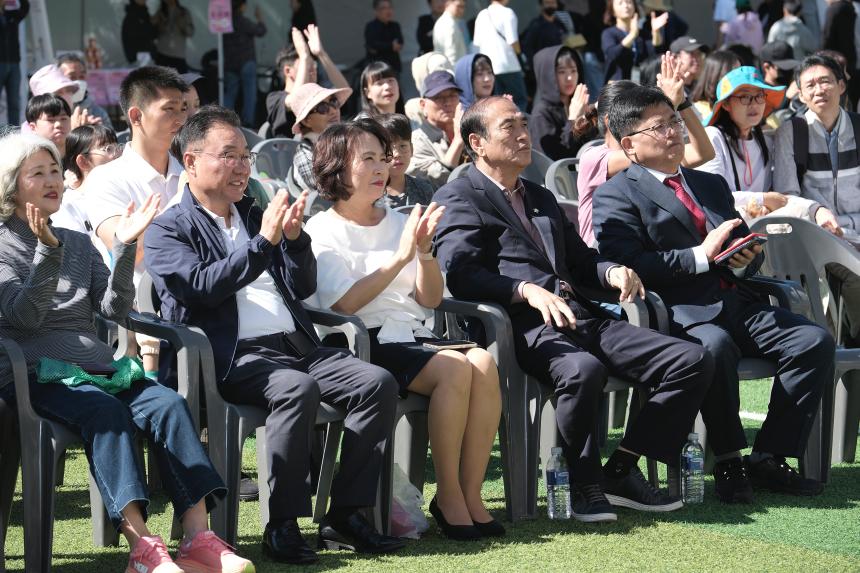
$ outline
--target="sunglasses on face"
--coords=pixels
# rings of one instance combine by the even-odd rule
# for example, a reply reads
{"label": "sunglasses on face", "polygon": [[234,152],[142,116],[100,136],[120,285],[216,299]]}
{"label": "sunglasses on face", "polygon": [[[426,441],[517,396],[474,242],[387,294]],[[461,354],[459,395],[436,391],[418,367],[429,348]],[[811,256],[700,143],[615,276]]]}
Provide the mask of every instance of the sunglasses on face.
{"label": "sunglasses on face", "polygon": [[315,113],[319,114],[324,115],[328,114],[331,110],[336,109],[340,109],[341,105],[338,99],[334,96],[326,100],[319,103],[312,109],[311,113]]}

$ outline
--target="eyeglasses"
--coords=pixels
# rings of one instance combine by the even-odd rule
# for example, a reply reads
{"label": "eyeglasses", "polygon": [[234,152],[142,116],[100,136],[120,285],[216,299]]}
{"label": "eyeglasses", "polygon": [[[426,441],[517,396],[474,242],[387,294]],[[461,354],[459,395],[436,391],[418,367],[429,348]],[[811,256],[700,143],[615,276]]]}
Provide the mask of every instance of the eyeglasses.
{"label": "eyeglasses", "polygon": [[733,95],[729,96],[746,106],[750,105],[753,101],[758,104],[764,103],[766,98],[766,97],[763,91],[756,94]]}
{"label": "eyeglasses", "polygon": [[669,133],[680,130],[683,124],[683,120],[678,117],[667,122],[663,123],[627,134],[628,137],[639,134],[652,132],[663,137],[668,137]]}
{"label": "eyeglasses", "polygon": [[835,83],[833,79],[827,76],[823,76],[821,77],[812,79],[805,82],[804,81],[803,88],[806,91],[812,91],[816,85],[820,86],[824,91],[833,87]]}
{"label": "eyeglasses", "polygon": [[111,143],[98,148],[91,149],[87,154],[90,155],[100,155],[114,157],[119,156],[122,152],[123,147],[121,144]]}
{"label": "eyeglasses", "polygon": [[331,98],[321,102],[316,105],[311,111],[311,113],[315,113],[323,115],[328,114],[330,110],[335,109],[340,109],[341,105],[340,101],[335,97]]}
{"label": "eyeglasses", "polygon": [[231,152],[221,154],[217,154],[200,150],[192,151],[191,153],[207,155],[221,159],[225,166],[229,168],[235,168],[241,160],[243,165],[250,167],[255,164],[258,154],[253,152],[247,154],[241,155],[237,153]]}

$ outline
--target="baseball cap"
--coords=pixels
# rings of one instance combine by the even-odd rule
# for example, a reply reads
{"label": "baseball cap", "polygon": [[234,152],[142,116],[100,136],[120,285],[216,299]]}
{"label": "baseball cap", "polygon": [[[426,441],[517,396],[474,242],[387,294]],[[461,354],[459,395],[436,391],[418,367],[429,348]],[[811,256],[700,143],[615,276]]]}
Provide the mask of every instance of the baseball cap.
{"label": "baseball cap", "polygon": [[80,89],[80,85],[75,81],[68,79],[56,65],[51,64],[42,67],[33,74],[29,81],[30,89],[34,96],[50,93],[55,93],[63,88],[74,87],[77,93]]}
{"label": "baseball cap", "polygon": [[718,83],[716,92],[717,98],[711,115],[702,120],[705,126],[712,124],[723,104],[735,91],[744,86],[751,86],[762,89],[765,95],[765,104],[764,117],[768,116],[772,111],[780,106],[785,96],[785,86],[772,86],[765,83],[759,70],[751,66],[743,66],[729,71]]}
{"label": "baseball cap", "polygon": [[676,54],[682,51],[693,52],[705,46],[705,44],[690,36],[682,36],[673,41],[670,45],[670,51],[675,54]]}
{"label": "baseball cap", "polygon": [[421,95],[424,98],[431,98],[446,90],[451,89],[461,92],[460,88],[456,84],[454,80],[454,76],[449,72],[442,70],[438,70],[431,73],[425,78]]}
{"label": "baseball cap", "polygon": [[765,44],[760,51],[760,61],[771,63],[781,70],[786,70],[791,71],[796,69],[801,65],[799,61],[795,59],[792,47],[787,43],[783,41],[775,41]]}

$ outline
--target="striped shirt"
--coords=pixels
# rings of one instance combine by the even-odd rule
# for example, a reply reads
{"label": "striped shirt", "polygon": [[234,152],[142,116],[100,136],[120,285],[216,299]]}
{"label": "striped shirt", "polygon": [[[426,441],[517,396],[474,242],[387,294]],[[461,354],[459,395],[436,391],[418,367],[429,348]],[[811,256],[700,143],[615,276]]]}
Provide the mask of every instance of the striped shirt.
{"label": "striped shirt", "polygon": [[[38,242],[26,222],[13,215],[4,223],[0,224],[0,336],[17,342],[26,357],[29,371],[33,371],[39,359],[45,357],[76,363],[88,362],[109,363],[113,358],[113,349],[98,339],[94,322],[94,312],[115,321],[123,320],[131,308],[135,293],[132,282],[136,243],[127,244],[114,240],[115,269],[112,275],[88,236],[79,232],[51,227],[61,245],[52,248]],[[0,367],[0,387],[10,382],[8,361],[4,357]]]}

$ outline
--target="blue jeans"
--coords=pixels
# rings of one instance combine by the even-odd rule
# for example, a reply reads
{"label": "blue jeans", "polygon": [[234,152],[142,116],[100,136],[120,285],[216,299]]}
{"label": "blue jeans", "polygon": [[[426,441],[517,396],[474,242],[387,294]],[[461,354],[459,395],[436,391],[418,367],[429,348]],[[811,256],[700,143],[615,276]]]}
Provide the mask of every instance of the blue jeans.
{"label": "blue jeans", "polygon": [[22,122],[20,100],[20,83],[21,79],[20,66],[19,62],[0,62],[0,92],[5,88],[7,101],[7,111],[8,123],[11,125],[18,125]]}
{"label": "blue jeans", "polygon": [[243,103],[240,114],[242,122],[245,126],[254,127],[255,119],[257,88],[257,80],[256,76],[257,66],[255,61],[249,60],[243,64],[238,74],[230,71],[225,71],[224,107],[234,110],[240,88],[242,93]]}
{"label": "blue jeans", "polygon": [[500,95],[508,94],[512,96],[514,102],[521,111],[525,112],[528,104],[527,93],[523,73],[520,71],[495,75],[495,92]]}
{"label": "blue jeans", "polygon": [[[92,385],[87,384],[72,388],[59,384],[29,383],[32,405],[39,415],[63,424],[82,436],[90,467],[112,522],[118,528],[123,519],[121,511],[130,503],[138,501],[145,518],[148,501],[144,472],[135,448],[135,433],[141,432],[154,450],[165,488],[172,501],[177,515],[181,516],[202,499],[207,498],[207,507],[211,507],[211,494],[223,497],[226,493],[226,487],[209,460],[198,438],[186,401],[175,392],[150,380],[134,382],[131,388],[113,396]],[[12,394],[10,384],[0,390],[0,396]]]}

